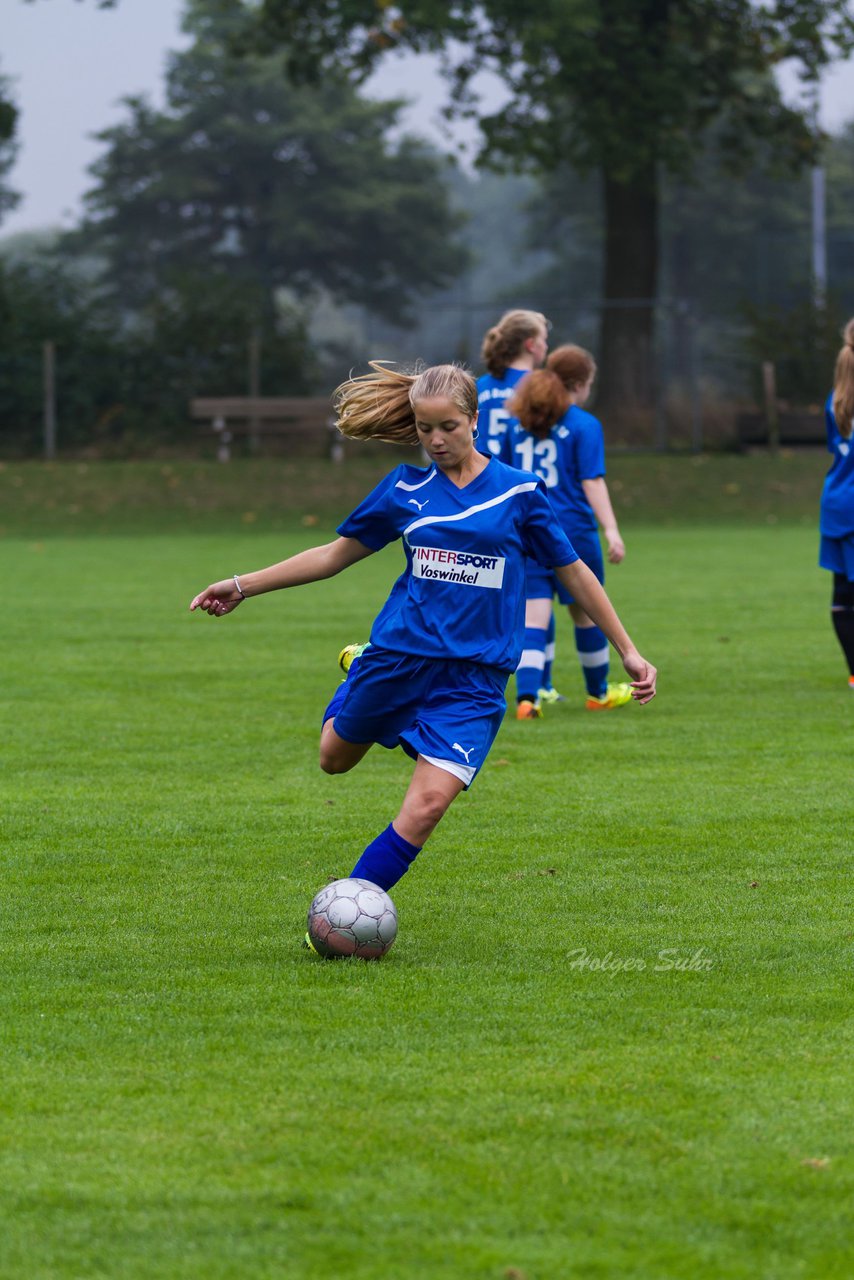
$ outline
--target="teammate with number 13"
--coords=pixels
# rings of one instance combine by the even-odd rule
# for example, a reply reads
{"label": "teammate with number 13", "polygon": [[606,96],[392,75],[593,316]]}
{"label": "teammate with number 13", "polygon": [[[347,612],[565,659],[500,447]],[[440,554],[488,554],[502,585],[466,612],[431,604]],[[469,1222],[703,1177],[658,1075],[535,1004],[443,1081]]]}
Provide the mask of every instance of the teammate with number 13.
{"label": "teammate with number 13", "polygon": [[[597,520],[606,539],[609,562],[616,564],[623,560],[625,549],[605,481],[604,435],[600,421],[583,408],[592,388],[597,366],[589,352],[572,344],[558,347],[548,358],[546,368],[531,373],[521,384],[508,404],[511,423],[502,443],[500,456],[511,464],[537,475],[544,483],[561,526],[581,558],[600,582],[604,583],[604,563],[597,530]],[[516,677],[519,719],[538,718],[541,713],[539,694],[550,627],[553,622],[553,595],[568,607],[574,623],[576,646],[586,687],[588,710],[612,710],[631,701],[631,686],[625,682],[609,682],[609,649],[607,637],[554,573],[531,561],[527,574],[525,644]]]}

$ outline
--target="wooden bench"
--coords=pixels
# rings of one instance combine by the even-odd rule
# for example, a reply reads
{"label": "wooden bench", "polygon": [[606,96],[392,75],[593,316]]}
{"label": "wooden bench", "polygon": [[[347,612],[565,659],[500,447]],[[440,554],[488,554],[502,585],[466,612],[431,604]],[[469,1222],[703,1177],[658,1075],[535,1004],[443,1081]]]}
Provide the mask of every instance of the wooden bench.
{"label": "wooden bench", "polygon": [[275,397],[222,397],[218,398],[194,398],[190,403],[190,415],[194,420],[203,419],[209,422],[204,434],[213,432],[217,440],[217,459],[227,463],[232,457],[232,445],[237,437],[247,438],[253,452],[257,452],[262,436],[284,436],[301,445],[322,443],[322,450],[336,462],[342,461],[344,456],[342,439],[337,430],[330,400],[326,398]]}
{"label": "wooden bench", "polygon": [[[778,444],[785,447],[794,446],[826,445],[826,430],[823,408],[800,410],[789,410],[781,408],[778,414]],[[769,447],[774,443],[767,414],[758,411],[739,413],[736,422],[737,439],[740,448],[759,447]]]}

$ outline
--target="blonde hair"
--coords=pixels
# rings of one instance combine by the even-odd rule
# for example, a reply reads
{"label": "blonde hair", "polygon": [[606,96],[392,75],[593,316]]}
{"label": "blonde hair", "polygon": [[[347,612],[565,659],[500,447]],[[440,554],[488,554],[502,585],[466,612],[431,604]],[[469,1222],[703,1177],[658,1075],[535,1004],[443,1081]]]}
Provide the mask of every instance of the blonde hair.
{"label": "blonde hair", "polygon": [[596,364],[591,354],[578,346],[568,344],[558,348],[549,356],[544,369],[532,372],[523,378],[514,396],[508,405],[508,411],[519,420],[526,430],[541,439],[548,436],[553,426],[562,418],[570,404],[570,393],[582,387],[596,372]]}
{"label": "blonde hair", "polygon": [[847,439],[851,437],[854,424],[854,317],[845,324],[842,336],[844,344],[838,354],[835,367],[832,406],[833,414],[840,434]]}
{"label": "blonde hair", "polygon": [[483,340],[481,351],[482,360],[491,375],[498,378],[503,377],[511,363],[523,352],[525,341],[536,336],[541,329],[548,329],[548,322],[543,314],[527,310],[512,310],[505,313],[496,325],[488,330]]}
{"label": "blonde hair", "polygon": [[468,418],[474,418],[477,412],[477,386],[471,374],[460,366],[452,364],[438,365],[408,374],[390,367],[384,361],[369,361],[373,372],[348,379],[333,392],[333,404],[337,417],[337,427],[342,434],[352,439],[375,440],[396,444],[419,445],[419,440],[415,425],[414,404],[419,400],[445,396]]}

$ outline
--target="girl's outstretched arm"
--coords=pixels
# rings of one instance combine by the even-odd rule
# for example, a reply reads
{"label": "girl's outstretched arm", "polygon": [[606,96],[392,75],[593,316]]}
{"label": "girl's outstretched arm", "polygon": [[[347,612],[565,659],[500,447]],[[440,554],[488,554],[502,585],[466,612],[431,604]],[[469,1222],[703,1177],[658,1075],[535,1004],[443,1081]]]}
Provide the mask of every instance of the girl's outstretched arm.
{"label": "girl's outstretched arm", "polygon": [[233,576],[210,585],[192,599],[189,607],[191,611],[200,609],[214,616],[223,616],[231,612],[246,598],[268,592],[314,582],[334,576],[346,568],[373,553],[371,548],[353,538],[339,537],[333,542],[308,549],[265,569]]}

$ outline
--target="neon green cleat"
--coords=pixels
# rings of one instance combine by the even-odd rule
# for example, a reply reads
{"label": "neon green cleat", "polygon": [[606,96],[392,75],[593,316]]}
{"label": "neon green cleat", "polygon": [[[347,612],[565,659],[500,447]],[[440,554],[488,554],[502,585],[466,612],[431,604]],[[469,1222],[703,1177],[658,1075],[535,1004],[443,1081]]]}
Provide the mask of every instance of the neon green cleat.
{"label": "neon green cleat", "polygon": [[566,702],[566,698],[562,695],[553,687],[548,689],[542,688],[538,691],[538,702],[549,705]]}
{"label": "neon green cleat", "polygon": [[313,955],[319,955],[312,942],[308,931],[306,931],[302,944],[303,949],[308,949]]}
{"label": "neon green cleat", "polygon": [[338,655],[338,665],[345,674],[349,672],[352,663],[354,659],[362,655],[365,650],[369,647],[369,642],[360,644],[352,643],[345,646]]}
{"label": "neon green cleat", "polygon": [[628,703],[632,700],[632,689],[629,683],[608,683],[606,694],[600,698],[587,696],[586,709],[594,711],[601,711],[615,709]]}

